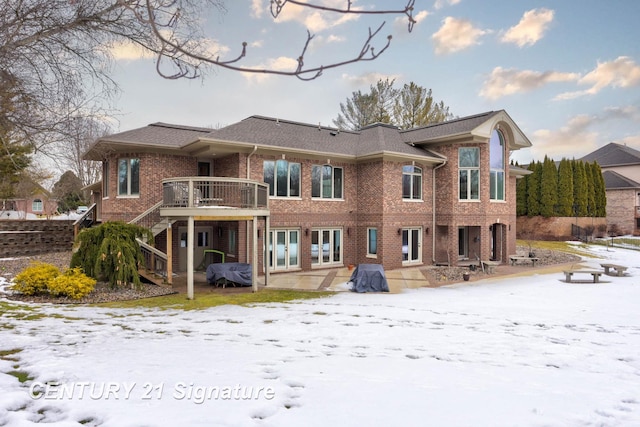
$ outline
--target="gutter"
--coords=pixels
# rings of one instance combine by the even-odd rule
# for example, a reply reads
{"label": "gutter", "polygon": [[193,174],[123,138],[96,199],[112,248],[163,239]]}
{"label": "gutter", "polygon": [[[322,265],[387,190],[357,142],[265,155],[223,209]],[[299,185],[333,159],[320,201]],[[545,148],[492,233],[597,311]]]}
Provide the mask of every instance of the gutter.
{"label": "gutter", "polygon": [[433,229],[432,236],[432,262],[435,266],[436,263],[435,256],[435,247],[436,241],[435,237],[436,229],[436,170],[446,165],[447,163],[447,158],[439,153],[436,153],[434,150],[434,153],[440,155],[445,159],[442,161],[444,162],[432,169],[432,225]]}

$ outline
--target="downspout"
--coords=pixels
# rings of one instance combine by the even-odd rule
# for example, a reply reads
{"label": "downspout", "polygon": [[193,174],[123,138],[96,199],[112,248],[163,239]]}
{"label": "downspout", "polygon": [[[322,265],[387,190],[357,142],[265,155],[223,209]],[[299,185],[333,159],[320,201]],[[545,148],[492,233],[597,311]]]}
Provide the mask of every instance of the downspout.
{"label": "downspout", "polygon": [[[246,251],[247,263],[250,259],[254,259],[249,257],[250,253],[250,240],[248,236],[253,235],[252,230],[248,221],[246,221]],[[253,149],[247,157],[246,162],[246,179],[250,179],[250,160],[257,150],[257,145],[254,145]],[[256,247],[257,249],[257,244]]]}
{"label": "downspout", "polygon": [[446,157],[441,155],[444,158],[443,163],[432,169],[432,225],[433,229],[432,236],[432,262],[435,266],[436,262],[435,258],[436,234],[437,230],[436,225],[436,170],[446,165],[447,161]]}

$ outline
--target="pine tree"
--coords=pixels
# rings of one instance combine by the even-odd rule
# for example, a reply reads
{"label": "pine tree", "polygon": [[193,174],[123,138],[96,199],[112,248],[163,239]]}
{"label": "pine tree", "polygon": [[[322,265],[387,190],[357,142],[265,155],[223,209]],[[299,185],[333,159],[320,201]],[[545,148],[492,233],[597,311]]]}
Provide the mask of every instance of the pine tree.
{"label": "pine tree", "polygon": [[527,215],[531,217],[540,215],[540,181],[542,173],[542,164],[539,162],[534,162],[529,165],[529,168],[533,173],[528,176],[527,195]]}
{"label": "pine tree", "polygon": [[574,203],[573,175],[571,163],[568,159],[564,158],[560,161],[558,169],[558,199],[556,215],[560,217],[568,217],[573,216],[573,201]]}
{"label": "pine tree", "polygon": [[556,206],[558,199],[558,195],[557,191],[558,183],[557,170],[554,161],[549,158],[550,157],[545,156],[542,166],[542,173],[540,181],[540,215],[546,218],[555,216]]}
{"label": "pine tree", "polygon": [[586,175],[583,161],[578,161],[574,159],[572,161],[574,192],[574,216],[578,216],[583,217],[587,215],[587,190]]}

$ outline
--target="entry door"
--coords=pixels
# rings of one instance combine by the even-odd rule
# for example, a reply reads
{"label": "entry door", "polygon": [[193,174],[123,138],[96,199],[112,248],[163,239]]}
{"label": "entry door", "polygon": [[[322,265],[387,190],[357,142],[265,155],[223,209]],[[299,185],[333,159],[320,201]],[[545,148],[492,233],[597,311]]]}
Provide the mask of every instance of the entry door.
{"label": "entry door", "polygon": [[458,227],[458,259],[469,259],[468,242],[468,227]]}
{"label": "entry door", "polygon": [[[208,259],[205,259],[205,249],[213,249],[213,227],[209,226],[196,226],[194,229],[194,270],[204,262],[205,269],[211,258],[210,254]],[[187,227],[179,227],[179,233],[180,245],[178,253],[179,257],[179,271],[186,271],[187,261]]]}
{"label": "entry door", "polygon": [[269,257],[271,270],[276,271],[299,267],[299,230],[295,229],[286,229],[284,230],[271,230],[269,242]]}
{"label": "entry door", "polygon": [[403,264],[422,263],[422,253],[421,249],[422,243],[422,234],[420,228],[408,228],[402,230],[402,242]]}

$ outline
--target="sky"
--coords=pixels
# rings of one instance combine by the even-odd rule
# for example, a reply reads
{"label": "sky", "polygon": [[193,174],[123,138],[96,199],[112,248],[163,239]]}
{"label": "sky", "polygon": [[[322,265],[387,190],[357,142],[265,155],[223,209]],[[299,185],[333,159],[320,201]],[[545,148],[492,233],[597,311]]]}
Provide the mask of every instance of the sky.
{"label": "sky", "polygon": [[[360,50],[369,30],[386,23],[372,45],[378,49],[385,44],[387,35],[392,35],[391,46],[378,59],[329,70],[313,81],[300,81],[294,77],[270,76],[215,69],[201,80],[165,80],[156,74],[153,58],[132,54],[130,49],[114,48],[116,63],[112,75],[122,90],[115,104],[119,111],[117,129],[122,131],[158,122],[210,127],[228,126],[253,114],[307,123],[332,126],[340,111],[340,105],[356,91],[368,92],[371,85],[381,79],[395,80],[397,89],[410,82],[432,90],[434,98],[445,102],[455,116],[462,117],[493,110],[505,109],[534,145],[511,156],[521,163],[544,159],[545,154],[554,159],[580,157],[610,142],[616,142],[640,149],[640,30],[637,24],[640,2],[633,0],[565,0],[561,1],[539,0],[518,1],[508,0],[416,0],[414,12],[416,23],[411,34],[407,30],[407,17],[394,15],[344,16],[318,12],[288,4],[276,21],[269,13],[267,0],[236,0],[226,2],[226,11],[203,18],[210,44],[223,60],[235,57],[244,41],[249,49],[243,65],[289,69],[301,52],[308,29],[314,36],[304,63],[313,66],[350,59]],[[353,6],[369,10],[387,9],[391,2],[357,0]],[[323,0],[328,5],[343,7],[348,2],[341,0]],[[398,0],[393,6],[404,6],[405,2]]]}
{"label": "sky", "polygon": [[[640,426],[640,318],[638,314],[640,265],[635,251],[592,246],[582,264],[595,269],[604,261],[629,266],[626,277],[603,276],[602,283],[564,283],[561,271],[513,277],[495,277],[436,288],[406,289],[399,294],[338,292],[335,296],[283,304],[229,305],[198,310],[138,308],[130,309],[2,302],[0,330],[0,425],[11,427],[45,425],[53,427],[90,426],[113,427],[216,426],[428,426]],[[12,371],[25,372],[31,379],[21,384]]]}

